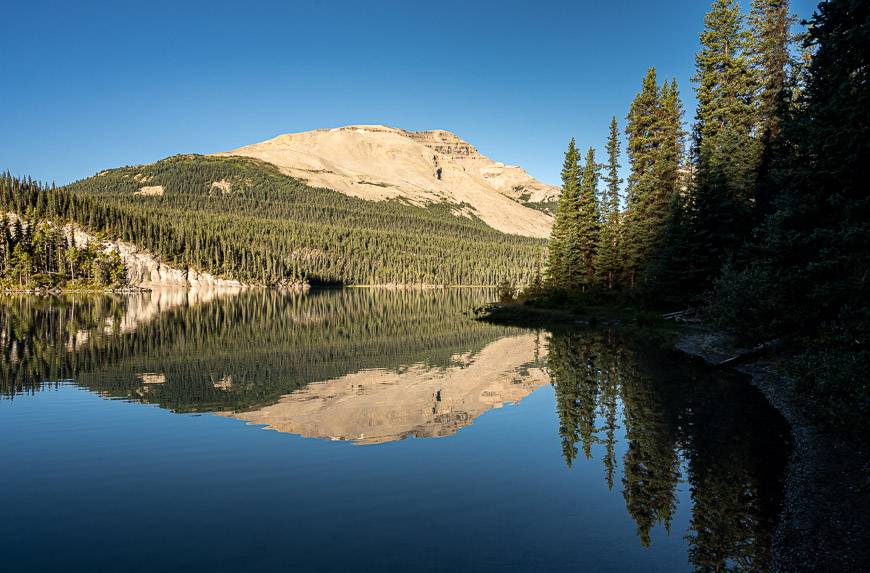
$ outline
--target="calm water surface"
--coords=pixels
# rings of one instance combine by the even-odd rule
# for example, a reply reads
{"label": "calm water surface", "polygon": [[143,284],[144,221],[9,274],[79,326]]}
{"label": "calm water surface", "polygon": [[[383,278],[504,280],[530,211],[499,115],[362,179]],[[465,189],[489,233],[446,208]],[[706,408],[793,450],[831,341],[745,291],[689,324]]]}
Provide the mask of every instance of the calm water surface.
{"label": "calm water surface", "polygon": [[620,571],[765,570],[779,506],[787,431],[782,420],[744,379],[714,372],[645,341],[608,331],[548,332],[498,327],[471,322],[465,312],[494,295],[475,290],[420,292],[356,290],[300,293],[167,290],[132,296],[0,297],[0,480],[4,492],[0,517],[2,571],[284,570],[353,571],[571,570]]}

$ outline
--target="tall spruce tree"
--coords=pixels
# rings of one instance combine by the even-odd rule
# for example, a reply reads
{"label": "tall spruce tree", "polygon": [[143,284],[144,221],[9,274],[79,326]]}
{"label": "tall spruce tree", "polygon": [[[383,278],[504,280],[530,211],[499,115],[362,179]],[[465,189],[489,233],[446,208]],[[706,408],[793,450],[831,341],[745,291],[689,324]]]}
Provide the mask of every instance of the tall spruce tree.
{"label": "tall spruce tree", "polygon": [[576,217],[579,189],[579,170],[578,155],[575,141],[572,137],[565,153],[561,175],[562,187],[554,223],[548,247],[548,260],[546,274],[546,282],[548,286],[558,288],[568,288],[577,282],[576,251],[571,249],[570,241],[576,236]]}
{"label": "tall spruce tree", "polygon": [[577,236],[576,241],[579,252],[580,278],[579,288],[586,289],[596,285],[597,256],[600,239],[600,231],[601,219],[598,192],[599,175],[601,167],[596,163],[594,147],[587,150],[585,165],[582,172],[580,189],[577,208]]}
{"label": "tall spruce tree", "polygon": [[607,147],[608,160],[604,179],[606,186],[601,203],[602,217],[602,223],[597,261],[599,280],[602,285],[609,289],[615,289],[622,267],[621,222],[621,211],[620,188],[622,181],[619,175],[619,167],[620,144],[617,120],[614,116],[611,121]]}
{"label": "tall spruce tree", "polygon": [[688,191],[691,184],[691,172],[685,162],[685,133],[683,127],[683,109],[676,80],[664,83],[662,88],[660,133],[661,141],[656,162],[656,170],[658,185],[654,203],[650,210],[651,216],[661,222],[655,254],[655,259],[651,261],[648,278],[658,299],[664,302],[674,298],[683,298],[694,275],[693,255],[690,240],[688,207],[689,203]]}
{"label": "tall spruce tree", "polygon": [[790,28],[795,19],[790,13],[790,0],[752,0],[749,20],[751,38],[749,52],[750,62],[757,77],[755,98],[756,122],[756,136],[760,141],[761,148],[755,197],[758,220],[770,213],[773,207],[772,200],[779,184],[772,180],[770,171],[774,156],[781,152],[774,149],[781,130],[780,126],[789,107],[791,94],[789,72],[794,70],[790,49],[793,42]]}
{"label": "tall spruce tree", "polygon": [[650,68],[644,78],[641,91],[635,97],[630,107],[626,125],[627,151],[630,167],[627,189],[627,207],[625,217],[625,243],[624,243],[626,279],[629,285],[634,287],[638,277],[650,258],[654,223],[649,219],[647,211],[656,187],[656,175],[654,171],[657,152],[660,117],[659,90],[655,68]]}
{"label": "tall spruce tree", "polygon": [[779,125],[783,117],[788,96],[788,74],[791,63],[790,49],[792,42],[790,28],[795,19],[790,12],[790,0],[753,0],[749,17],[749,25],[751,36],[748,52],[749,59],[754,71],[757,75],[755,101],[757,116],[757,126],[758,134],[765,139],[773,139],[779,135]]}
{"label": "tall spruce tree", "polygon": [[644,80],[643,89],[632,104],[626,129],[631,170],[629,181],[629,198],[625,222],[625,245],[627,278],[630,285],[634,287],[638,280],[648,281],[661,253],[667,224],[673,203],[673,196],[678,190],[684,151],[684,134],[682,126],[682,106],[676,81],[666,81],[660,88],[656,80],[655,69],[651,69]]}
{"label": "tall spruce tree", "polygon": [[696,56],[697,110],[694,134],[694,159],[697,165],[694,205],[696,211],[694,237],[702,275],[709,277],[715,273],[726,256],[735,251],[749,232],[760,147],[754,135],[756,115],[753,103],[756,90],[756,75],[752,72],[749,55],[750,41],[738,0],[715,0],[705,19],[705,28],[700,37],[701,49]]}
{"label": "tall spruce tree", "polygon": [[685,141],[685,133],[683,127],[683,108],[676,79],[672,79],[671,82],[665,82],[661,90],[660,114],[661,118],[659,135],[661,143],[657,150],[655,169],[659,183],[660,183],[657,209],[667,209],[673,194],[678,188],[681,171],[684,167]]}

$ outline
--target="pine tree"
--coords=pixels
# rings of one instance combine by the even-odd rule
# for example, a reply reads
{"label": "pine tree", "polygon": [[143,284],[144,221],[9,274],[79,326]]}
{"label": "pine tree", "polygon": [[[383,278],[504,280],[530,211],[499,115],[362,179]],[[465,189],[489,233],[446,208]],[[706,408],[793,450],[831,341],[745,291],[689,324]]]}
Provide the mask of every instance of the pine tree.
{"label": "pine tree", "polygon": [[702,275],[709,277],[717,271],[722,261],[739,246],[749,231],[760,145],[753,136],[756,116],[753,106],[756,76],[750,67],[749,40],[738,0],[715,0],[705,19],[705,28],[700,37],[702,47],[696,58],[697,108],[693,150],[697,167],[696,193],[694,199],[696,253],[704,259],[699,261]]}
{"label": "pine tree", "polygon": [[797,104],[784,115],[772,163],[772,180],[777,182],[771,213],[766,216],[744,259],[725,267],[710,296],[709,310],[719,323],[748,339],[767,340],[779,336],[800,340],[803,347],[791,370],[820,412],[825,412],[839,427],[852,427],[865,434],[870,405],[866,373],[870,367],[870,214],[870,148],[867,144],[870,127],[870,52],[867,48],[870,31],[870,4],[860,0],[830,0],[820,5],[808,28],[804,49],[814,54],[805,73],[805,87]]}
{"label": "pine tree", "polygon": [[683,108],[676,79],[672,79],[670,83],[665,82],[662,89],[661,104],[660,145],[656,162],[656,169],[657,177],[661,185],[660,190],[663,196],[658,198],[661,206],[667,207],[674,191],[678,189],[681,170],[684,166],[685,142],[685,134],[683,128]]}
{"label": "pine tree", "polygon": [[679,190],[680,172],[683,159],[684,136],[682,125],[682,107],[676,82],[665,82],[660,88],[657,83],[655,69],[648,70],[641,90],[632,104],[626,128],[628,139],[628,152],[631,169],[628,190],[628,203],[624,223],[624,246],[627,281],[632,288],[640,280],[647,281],[661,251],[673,196]]}
{"label": "pine tree", "polygon": [[627,281],[633,288],[650,255],[650,234],[652,222],[647,216],[647,210],[656,185],[654,169],[657,150],[660,115],[659,110],[659,91],[655,68],[650,68],[644,78],[641,90],[632,102],[627,119],[626,131],[627,139],[627,151],[630,167],[627,189],[627,206],[625,218],[625,249]]}
{"label": "pine tree", "polygon": [[757,76],[755,100],[757,116],[757,131],[764,140],[775,139],[779,134],[779,125],[783,116],[788,97],[788,72],[791,65],[790,47],[792,43],[792,38],[789,30],[795,19],[790,13],[790,0],[752,0],[749,22],[751,38],[748,50],[749,60]]}
{"label": "pine tree", "polygon": [[647,277],[654,292],[659,300],[685,297],[686,291],[690,289],[694,277],[689,226],[690,219],[688,189],[692,183],[690,172],[685,163],[683,119],[683,109],[676,80],[664,83],[662,90],[660,135],[661,141],[656,162],[656,170],[658,185],[654,203],[649,210],[650,216],[661,222],[655,246],[655,259],[651,262]]}
{"label": "pine tree", "polygon": [[775,155],[782,152],[773,148],[781,132],[780,125],[789,107],[791,96],[789,72],[793,68],[790,50],[793,40],[789,30],[795,19],[790,13],[790,0],[753,0],[749,18],[751,37],[749,56],[753,70],[757,77],[755,98],[756,124],[755,128],[761,147],[755,196],[758,219],[771,212],[773,196],[780,183],[771,180],[771,164]]}
{"label": "pine tree", "polygon": [[620,187],[622,180],[619,176],[619,162],[620,146],[617,120],[614,116],[611,121],[607,146],[608,162],[606,168],[606,175],[604,179],[606,186],[602,202],[602,224],[598,255],[598,273],[601,284],[609,289],[613,289],[616,285],[617,278],[621,271],[621,216]]}
{"label": "pine tree", "polygon": [[598,181],[601,167],[595,162],[595,149],[590,147],[587,152],[585,165],[582,173],[577,208],[577,233],[576,242],[579,255],[579,268],[580,288],[586,289],[596,285],[597,257],[600,239],[600,211],[598,199]]}
{"label": "pine tree", "polygon": [[546,275],[546,281],[548,286],[559,288],[567,288],[576,282],[575,251],[571,250],[569,241],[576,236],[576,211],[579,189],[578,190],[579,172],[578,155],[575,141],[572,137],[565,155],[561,174],[562,182],[562,189],[555,219],[548,247],[548,261]]}

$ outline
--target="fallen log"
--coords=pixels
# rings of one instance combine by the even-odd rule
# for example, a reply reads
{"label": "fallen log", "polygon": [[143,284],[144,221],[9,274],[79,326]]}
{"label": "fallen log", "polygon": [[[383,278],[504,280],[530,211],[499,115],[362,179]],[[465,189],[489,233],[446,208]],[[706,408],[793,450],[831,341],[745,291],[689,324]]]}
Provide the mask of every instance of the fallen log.
{"label": "fallen log", "polygon": [[775,339],[770,341],[760,344],[744,352],[739,353],[719,362],[714,366],[718,367],[727,367],[736,365],[757,357],[781,345],[781,339]]}

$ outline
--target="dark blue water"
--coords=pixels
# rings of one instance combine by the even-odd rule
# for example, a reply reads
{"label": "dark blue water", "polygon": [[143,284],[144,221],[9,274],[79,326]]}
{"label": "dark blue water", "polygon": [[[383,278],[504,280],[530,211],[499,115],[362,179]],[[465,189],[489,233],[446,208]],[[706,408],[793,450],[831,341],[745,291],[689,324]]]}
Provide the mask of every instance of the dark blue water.
{"label": "dark blue water", "polygon": [[268,293],[189,297],[9,299],[2,302],[5,398],[0,401],[0,479],[4,489],[0,525],[3,571],[135,571],[196,570],[427,571],[502,570],[681,571],[722,567],[765,569],[778,508],[786,446],[784,424],[745,380],[721,377],[649,343],[606,332],[529,332],[472,323],[462,312],[489,294],[474,292],[396,293],[348,291],[303,296]]}

